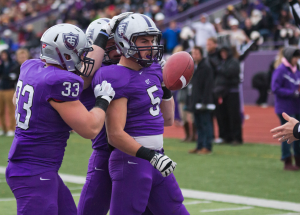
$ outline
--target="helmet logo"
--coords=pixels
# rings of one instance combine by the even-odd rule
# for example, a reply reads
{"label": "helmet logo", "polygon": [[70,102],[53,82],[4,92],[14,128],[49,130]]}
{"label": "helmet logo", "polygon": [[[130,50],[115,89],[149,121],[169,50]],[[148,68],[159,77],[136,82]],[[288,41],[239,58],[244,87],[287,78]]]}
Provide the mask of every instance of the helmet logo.
{"label": "helmet logo", "polygon": [[87,34],[87,39],[92,40],[93,40],[94,29],[90,29]]}
{"label": "helmet logo", "polygon": [[46,48],[46,46],[48,45],[44,44],[43,43],[42,48]]}
{"label": "helmet logo", "polygon": [[118,26],[117,33],[120,38],[124,37],[123,36],[126,32],[127,27],[129,22],[123,22],[122,24],[121,22]]}
{"label": "helmet logo", "polygon": [[79,39],[79,34],[73,34],[71,31],[70,33],[64,34],[63,35],[63,41],[67,49],[72,50],[78,45]]}

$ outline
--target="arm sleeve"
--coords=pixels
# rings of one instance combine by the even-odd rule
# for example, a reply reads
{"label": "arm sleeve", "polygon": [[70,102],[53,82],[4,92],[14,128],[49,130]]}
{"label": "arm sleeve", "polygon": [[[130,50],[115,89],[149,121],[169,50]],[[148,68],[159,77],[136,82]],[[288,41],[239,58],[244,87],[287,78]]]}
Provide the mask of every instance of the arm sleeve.
{"label": "arm sleeve", "polygon": [[272,80],[271,84],[272,92],[278,96],[283,97],[293,97],[295,92],[294,91],[293,89],[284,88],[282,87],[283,79],[282,75],[280,70],[275,70],[272,76]]}
{"label": "arm sleeve", "polygon": [[83,89],[83,80],[78,76],[66,70],[65,74],[59,76],[55,74],[48,78],[48,80],[47,84],[50,89],[50,93],[46,96],[46,100],[52,99],[55,100],[63,102],[80,100],[79,99]]}

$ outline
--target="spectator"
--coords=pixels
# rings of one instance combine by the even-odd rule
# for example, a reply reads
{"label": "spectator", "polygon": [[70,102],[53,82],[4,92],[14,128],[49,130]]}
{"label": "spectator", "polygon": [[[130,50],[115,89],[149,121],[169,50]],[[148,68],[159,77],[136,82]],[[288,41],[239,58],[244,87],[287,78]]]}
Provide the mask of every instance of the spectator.
{"label": "spectator", "polygon": [[[300,78],[300,72],[297,68],[297,63],[300,57],[300,50],[294,47],[286,47],[283,51],[282,63],[274,72],[272,76],[272,85],[271,83],[272,90],[275,95],[275,111],[279,118],[282,126],[286,121],[282,116],[282,112],[286,113],[292,117],[300,121],[300,100],[299,96]],[[282,154],[281,159],[284,163],[284,170],[288,170],[292,171],[299,170],[299,167],[292,165],[292,159],[291,146],[293,146],[294,155],[296,159],[300,157],[300,141],[298,140],[289,145],[286,141],[282,142],[281,151]]]}
{"label": "spectator", "polygon": [[164,7],[164,13],[166,17],[170,17],[176,15],[178,11],[177,10],[177,1],[175,0],[165,0]]}
{"label": "spectator", "polygon": [[179,43],[179,38],[180,30],[181,29],[177,28],[177,23],[175,21],[171,21],[169,27],[163,33],[163,37],[166,42],[166,52],[171,54],[175,46],[177,46]]}
{"label": "spectator", "polygon": [[241,4],[238,8],[237,6],[237,9],[239,12],[244,11],[246,11],[249,16],[250,12],[251,8],[250,10],[250,4],[248,0],[242,0]]}
{"label": "spectator", "polygon": [[196,41],[196,45],[201,47],[205,47],[207,39],[211,37],[216,37],[217,35],[216,31],[214,27],[211,23],[207,21],[207,16],[206,14],[202,14],[200,17],[200,22],[198,22],[192,23],[191,27],[196,31],[196,38],[195,36]]}
{"label": "spectator", "polygon": [[250,37],[251,33],[255,30],[253,26],[252,27],[252,23],[250,19],[248,17],[245,21],[245,28],[243,29],[245,33],[247,36],[248,37]]}
{"label": "spectator", "polygon": [[221,61],[217,69],[217,75],[216,73],[214,92],[217,99],[217,105],[216,114],[219,127],[219,137],[223,139],[226,143],[230,143],[233,145],[241,144],[243,142],[242,137],[242,125],[240,107],[239,87],[240,79],[240,66],[238,60],[233,57],[230,48],[226,47],[222,47],[219,52],[219,54]]}
{"label": "spectator", "polygon": [[267,107],[268,91],[269,87],[268,86],[268,73],[266,72],[259,72],[255,74],[252,79],[252,88],[257,89],[259,93],[259,96],[257,100],[256,99],[256,104],[262,107],[262,108],[266,108]]}
{"label": "spectator", "polygon": [[183,12],[187,10],[192,6],[189,2],[188,0],[181,0],[179,6],[178,5],[178,10],[179,12]]}
{"label": "spectator", "polygon": [[3,34],[3,36],[2,40],[3,40],[5,44],[7,44],[9,48],[10,49],[8,49],[11,53],[13,45],[13,41],[11,37],[12,37],[12,31],[10,29],[6,29]]}
{"label": "spectator", "polygon": [[[6,133],[6,136],[14,136],[15,124],[15,120],[14,111],[15,109],[13,104],[12,101],[15,90],[15,84],[16,80],[14,79],[13,81],[11,70],[14,66],[15,65],[10,56],[9,52],[5,50],[6,51],[2,51],[0,56],[1,60],[0,71],[0,118],[2,127],[2,131],[0,131],[0,135],[2,135]],[[10,126],[8,128],[5,114],[5,113],[7,109],[10,122]]]}
{"label": "spectator", "polygon": [[249,42],[249,39],[243,30],[238,28],[239,23],[237,19],[231,19],[230,22],[231,29],[230,33],[231,45],[239,47],[247,42]]}
{"label": "spectator", "polygon": [[233,19],[237,19],[238,21],[238,17],[234,8],[232,5],[228,5],[227,9],[224,16],[223,15],[222,22],[222,28],[225,30],[230,30],[230,20]]}
{"label": "spectator", "polygon": [[161,30],[163,27],[163,22],[165,18],[164,14],[160,12],[155,15],[155,19],[156,25],[158,28],[159,29]]}
{"label": "spectator", "polygon": [[40,45],[40,41],[38,37],[36,35],[33,29],[34,29],[33,25],[31,24],[26,26],[26,29],[24,33],[25,47],[28,49],[32,48],[37,47]]}
{"label": "spectator", "polygon": [[191,48],[195,46],[194,40],[195,34],[192,29],[188,26],[184,26],[181,30],[180,35],[181,43],[183,47],[184,50],[186,50]]}
{"label": "spectator", "polygon": [[23,48],[21,48],[17,50],[16,55],[17,64],[15,64],[13,68],[11,70],[10,76],[11,80],[15,82],[15,86],[16,84],[20,74],[20,68],[23,63],[27,60],[30,59],[30,55],[27,49]]}
{"label": "spectator", "polygon": [[[184,142],[186,142],[195,141],[196,139],[195,134],[196,136],[196,130],[193,121],[194,121],[193,117],[187,109],[187,94],[188,88],[186,87],[178,91],[177,98],[177,100],[179,108],[180,116],[184,130],[185,136],[185,138],[181,140]],[[173,51],[173,54],[180,51],[183,51],[183,47],[180,45],[179,45],[175,47]],[[192,127],[194,128],[190,129],[190,124],[194,125]]]}
{"label": "spectator", "polygon": [[195,149],[189,150],[189,153],[206,154],[210,154],[212,150],[213,131],[212,112],[215,108],[215,106],[213,103],[213,72],[212,70],[203,56],[203,51],[201,47],[194,47],[192,50],[192,57],[194,61],[195,65],[195,71],[193,77],[189,86],[192,90],[191,98],[190,104],[188,108],[194,114],[194,118],[198,136],[197,142],[197,146]]}
{"label": "spectator", "polygon": [[214,79],[216,76],[218,66],[220,62],[219,53],[218,48],[217,39],[213,37],[209,37],[211,38],[208,38],[206,43],[207,53],[207,59],[213,71],[214,77],[213,75]]}

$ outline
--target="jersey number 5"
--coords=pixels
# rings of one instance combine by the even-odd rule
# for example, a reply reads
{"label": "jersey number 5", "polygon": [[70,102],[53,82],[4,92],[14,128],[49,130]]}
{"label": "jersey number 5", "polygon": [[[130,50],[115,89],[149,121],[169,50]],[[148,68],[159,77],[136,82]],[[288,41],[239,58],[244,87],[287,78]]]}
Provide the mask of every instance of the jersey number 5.
{"label": "jersey number 5", "polygon": [[153,93],[157,91],[158,91],[158,89],[156,85],[153,86],[147,89],[147,92],[151,100],[152,105],[156,105],[155,111],[153,106],[149,110],[149,111],[152,116],[156,116],[159,115],[160,110],[159,106],[161,101],[159,97],[155,97],[155,99]]}
{"label": "jersey number 5", "polygon": [[[28,85],[28,84],[23,87],[23,81],[21,80],[19,80],[17,84],[16,90],[17,94],[16,101],[16,108],[15,115],[17,127],[26,130],[29,128],[29,123],[31,116],[31,109],[33,101],[34,89],[31,85]],[[23,105],[23,110],[27,111],[26,112],[26,114],[24,122],[20,121],[21,115],[19,112],[19,105],[20,96],[25,97],[25,93],[27,92],[28,94],[28,99],[27,104],[24,100],[24,103],[20,105]]]}

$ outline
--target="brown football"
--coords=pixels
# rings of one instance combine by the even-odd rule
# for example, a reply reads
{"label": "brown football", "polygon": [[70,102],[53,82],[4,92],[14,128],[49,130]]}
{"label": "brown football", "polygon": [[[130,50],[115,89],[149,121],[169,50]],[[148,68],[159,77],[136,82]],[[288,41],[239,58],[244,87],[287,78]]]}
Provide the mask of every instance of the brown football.
{"label": "brown football", "polygon": [[166,86],[169,90],[178,90],[183,88],[187,86],[187,85],[190,81],[193,75],[194,71],[194,63],[192,58],[190,54],[186,52],[182,51],[174,54],[167,60],[163,70],[163,80]]}

